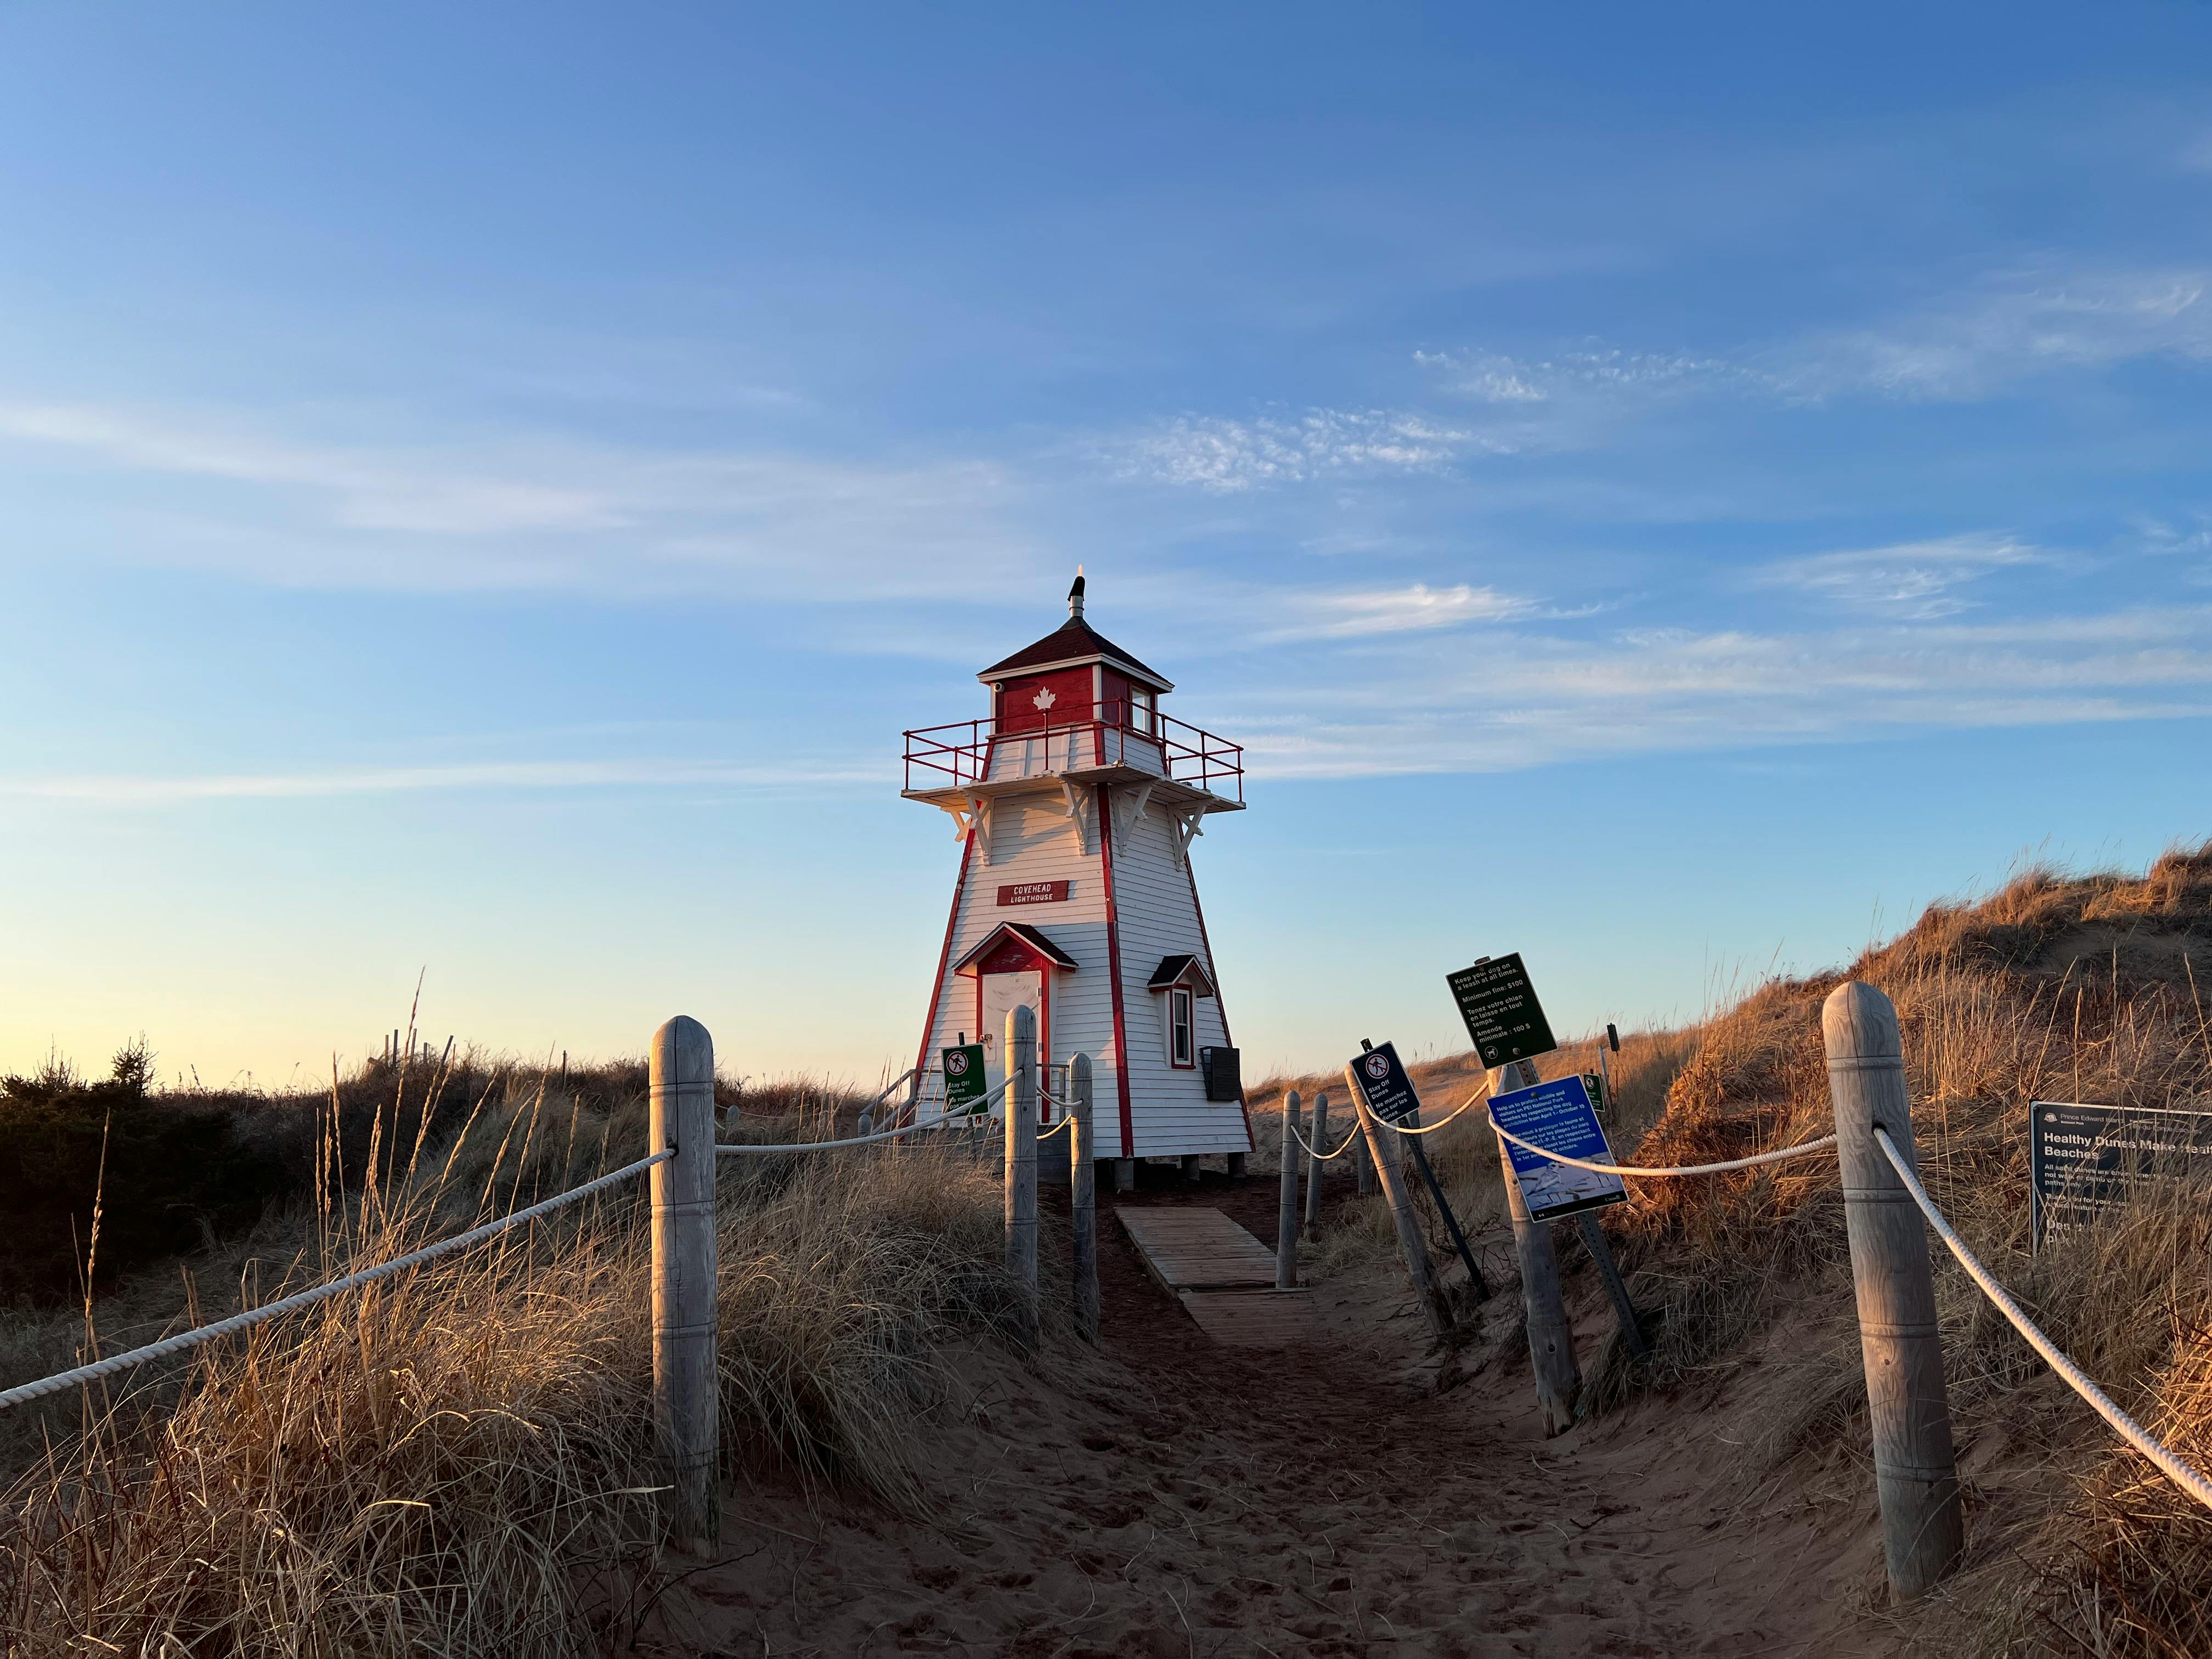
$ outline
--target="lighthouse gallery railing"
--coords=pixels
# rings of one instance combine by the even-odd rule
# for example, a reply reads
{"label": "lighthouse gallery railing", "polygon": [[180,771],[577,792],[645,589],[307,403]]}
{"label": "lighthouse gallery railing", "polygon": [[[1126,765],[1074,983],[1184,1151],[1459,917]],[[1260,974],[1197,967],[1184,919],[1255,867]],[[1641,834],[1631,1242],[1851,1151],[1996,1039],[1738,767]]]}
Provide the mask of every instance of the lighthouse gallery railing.
{"label": "lighthouse gallery railing", "polygon": [[1114,764],[1136,743],[1158,750],[1159,776],[1243,802],[1242,747],[1144,705],[1109,699],[1078,717],[1008,729],[987,718],[905,732],[905,787],[908,790],[958,787],[990,779],[995,753],[1001,744],[1043,743],[1049,753],[1055,741],[1063,745],[1069,771]]}

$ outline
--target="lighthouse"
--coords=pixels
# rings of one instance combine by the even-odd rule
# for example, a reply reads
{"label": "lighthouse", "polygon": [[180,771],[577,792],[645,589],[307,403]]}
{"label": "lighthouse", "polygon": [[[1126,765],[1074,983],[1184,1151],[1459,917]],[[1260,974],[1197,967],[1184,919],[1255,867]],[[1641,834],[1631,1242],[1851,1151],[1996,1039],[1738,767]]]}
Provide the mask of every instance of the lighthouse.
{"label": "lighthouse", "polygon": [[[1017,1006],[1034,1012],[1044,1092],[1066,1099],[1066,1062],[1079,1052],[1093,1058],[1095,1146],[1127,1186],[1139,1158],[1178,1157],[1194,1174],[1200,1155],[1229,1154],[1236,1169],[1252,1144],[1234,1048],[1192,867],[1192,848],[1209,817],[1243,809],[1242,749],[1160,711],[1172,683],[1090,625],[1079,571],[1063,625],[980,672],[990,700],[988,717],[906,732],[904,795],[947,812],[960,842],[959,867],[917,1058],[920,1110],[941,1109],[945,1049],[981,1042],[990,1084],[1002,1081],[1005,1021]],[[1048,1126],[1062,1111],[1044,1098],[1041,1118]]]}

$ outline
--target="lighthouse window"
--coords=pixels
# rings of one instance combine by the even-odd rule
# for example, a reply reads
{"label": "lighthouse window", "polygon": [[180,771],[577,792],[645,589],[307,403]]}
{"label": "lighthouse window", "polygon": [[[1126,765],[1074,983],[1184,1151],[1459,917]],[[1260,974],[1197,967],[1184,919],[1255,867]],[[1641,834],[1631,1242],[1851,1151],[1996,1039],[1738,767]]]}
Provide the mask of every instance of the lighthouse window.
{"label": "lighthouse window", "polygon": [[1194,1066],[1194,998],[1191,989],[1177,987],[1169,990],[1170,1040],[1171,1064],[1179,1067]]}

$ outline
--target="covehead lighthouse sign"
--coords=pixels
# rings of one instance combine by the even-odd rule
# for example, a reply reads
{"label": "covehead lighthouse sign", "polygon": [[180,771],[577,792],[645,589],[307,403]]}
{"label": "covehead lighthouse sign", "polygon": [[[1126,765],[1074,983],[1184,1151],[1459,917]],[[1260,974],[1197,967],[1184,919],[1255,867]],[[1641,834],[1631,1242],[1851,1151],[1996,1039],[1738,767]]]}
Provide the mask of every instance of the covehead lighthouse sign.
{"label": "covehead lighthouse sign", "polygon": [[997,905],[1001,908],[1029,904],[1061,902],[1070,899],[1073,883],[1068,879],[1034,881],[1000,885],[997,890]]}

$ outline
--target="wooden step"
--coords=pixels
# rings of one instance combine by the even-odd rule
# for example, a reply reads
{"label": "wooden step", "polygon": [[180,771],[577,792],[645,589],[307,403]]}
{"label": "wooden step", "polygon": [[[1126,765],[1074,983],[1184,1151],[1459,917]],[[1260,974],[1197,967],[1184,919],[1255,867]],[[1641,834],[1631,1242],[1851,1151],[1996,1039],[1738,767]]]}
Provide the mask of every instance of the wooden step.
{"label": "wooden step", "polygon": [[1179,1300],[1206,1334],[1224,1345],[1255,1347],[1277,1347],[1309,1342],[1319,1333],[1310,1292],[1304,1290],[1278,1291],[1267,1289],[1180,1292]]}
{"label": "wooden step", "polygon": [[1115,1212],[1152,1275],[1173,1294],[1186,1291],[1269,1288],[1274,1284],[1274,1254],[1218,1210],[1193,1206],[1166,1208],[1116,1206]]}

